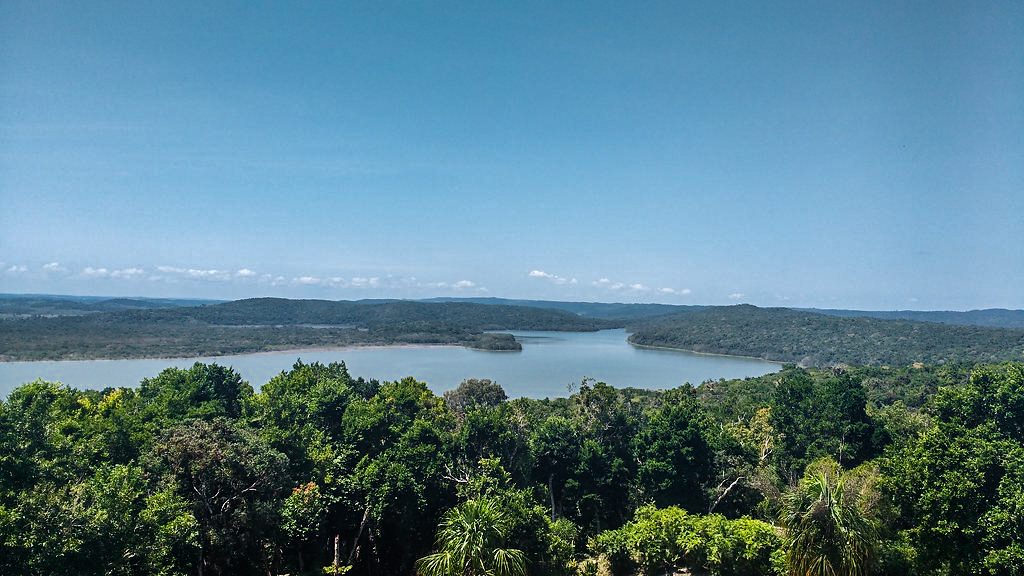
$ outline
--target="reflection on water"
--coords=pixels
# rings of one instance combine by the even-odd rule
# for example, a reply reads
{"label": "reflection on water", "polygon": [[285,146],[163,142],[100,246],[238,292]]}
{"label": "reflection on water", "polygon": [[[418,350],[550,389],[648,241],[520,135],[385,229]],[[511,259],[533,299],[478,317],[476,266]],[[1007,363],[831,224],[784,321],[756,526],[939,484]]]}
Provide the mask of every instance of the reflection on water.
{"label": "reflection on water", "polygon": [[195,362],[214,362],[231,366],[256,388],[300,358],[306,362],[345,361],[352,375],[389,381],[411,375],[425,382],[437,393],[453,388],[465,378],[489,378],[501,384],[510,396],[545,397],[565,395],[584,378],[593,378],[613,385],[656,389],[673,388],[685,383],[696,384],[709,379],[757,376],[778,370],[778,364],[752,359],[702,355],[674,351],[637,348],[627,344],[625,330],[607,330],[593,333],[513,332],[524,345],[520,353],[476,351],[460,347],[408,346],[317,351],[292,351],[203,358],[0,363],[0,396],[5,397],[16,385],[36,379],[57,380],[81,388],[103,388],[109,386],[135,386],[143,378],[153,376],[169,366],[186,367]]}

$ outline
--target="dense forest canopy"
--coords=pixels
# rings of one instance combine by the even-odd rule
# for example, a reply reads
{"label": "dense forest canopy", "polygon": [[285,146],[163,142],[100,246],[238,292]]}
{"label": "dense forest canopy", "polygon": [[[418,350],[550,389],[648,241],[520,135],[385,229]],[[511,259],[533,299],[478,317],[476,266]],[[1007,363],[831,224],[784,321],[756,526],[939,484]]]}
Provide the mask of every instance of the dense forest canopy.
{"label": "dense forest canopy", "polygon": [[683,569],[705,574],[804,574],[806,566],[829,566],[838,574],[1017,574],[1024,560],[1024,364],[805,369],[790,365],[769,376],[654,392],[585,381],[571,397],[542,400],[508,399],[498,383],[473,379],[440,398],[414,378],[389,383],[351,377],[343,364],[298,364],[261,386],[259,393],[227,367],[199,364],[187,369],[168,369],[131,388],[83,391],[47,381],[27,382],[0,403],[0,572],[7,574],[484,574],[660,574]]}
{"label": "dense forest canopy", "polygon": [[1024,360],[1024,330],[970,326],[903,320],[887,320],[863,317],[839,317],[783,308],[759,308],[748,304],[728,307],[715,307],[631,323],[632,334],[629,340],[634,344],[675,348],[703,352],[756,357],[770,360],[822,367],[841,363],[902,366],[918,362],[928,364],[969,361],[975,362],[1016,361]]}

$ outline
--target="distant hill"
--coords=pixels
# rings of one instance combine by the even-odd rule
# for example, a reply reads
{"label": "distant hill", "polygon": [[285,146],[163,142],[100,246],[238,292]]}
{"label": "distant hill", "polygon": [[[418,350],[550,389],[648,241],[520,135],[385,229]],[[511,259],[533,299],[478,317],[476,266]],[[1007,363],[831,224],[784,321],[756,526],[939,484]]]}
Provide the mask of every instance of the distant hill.
{"label": "distant hill", "polygon": [[[540,300],[489,298],[434,298],[421,300],[427,302],[466,302],[495,305],[510,305],[562,310],[586,317],[614,320],[632,320],[698,311],[716,307],[699,305],[678,305],[643,303],[568,302]],[[794,308],[794,310],[840,317],[865,317],[889,320],[908,320],[970,326],[1013,328],[1024,329],[1024,310],[991,309],[964,311],[871,311],[836,309]]]}
{"label": "distant hill", "polygon": [[[842,310],[797,310],[746,305],[709,307],[638,304],[508,300],[499,298],[341,301],[262,298],[196,305],[195,301],[113,298],[29,296],[0,297],[0,305],[11,311],[0,322],[0,360],[20,360],[210,356],[258,351],[368,344],[453,344],[492,350],[519,350],[520,344],[502,330],[590,331],[607,328],[628,327],[633,344],[753,357],[823,367],[837,363],[872,365],[908,365],[912,363],[987,362],[1024,359],[1024,328],[988,327],[987,323],[1010,323],[1019,311],[927,312],[868,313]],[[900,319],[901,314],[914,315],[914,319]]]}
{"label": "distant hill", "polygon": [[955,325],[904,320],[887,320],[864,317],[843,317],[783,308],[760,308],[748,305],[711,308],[638,322],[633,325],[630,340],[634,344],[675,348],[700,352],[747,356],[811,366],[828,366],[838,363],[903,366],[916,362],[931,364],[962,361],[989,362],[1024,359],[1024,330]]}
{"label": "distant hill", "polygon": [[705,309],[705,306],[674,305],[647,303],[610,303],[588,302],[570,302],[539,300],[523,300],[496,298],[435,298],[422,300],[426,302],[464,302],[491,305],[510,305],[567,311],[580,316],[613,320],[630,320],[640,318],[645,318],[696,310]]}
{"label": "distant hill", "polygon": [[868,311],[833,309],[802,309],[805,311],[840,317],[866,317],[895,320],[908,320],[970,326],[996,327],[1024,329],[1024,310],[990,309],[963,311]]}
{"label": "distant hill", "polygon": [[219,302],[214,300],[145,298],[98,297],[84,296],[28,294],[0,294],[0,318],[39,316],[71,316],[123,310],[172,308],[205,304]]}
{"label": "distant hill", "polygon": [[509,335],[487,333],[496,330],[537,330],[590,331],[616,326],[611,322],[577,316],[569,312],[526,307],[449,302],[291,300],[274,298],[259,298],[203,306],[121,311],[49,318],[39,317],[0,321],[0,360],[18,360],[202,356],[311,347],[375,344],[456,344],[491,350],[518,350],[521,346]]}

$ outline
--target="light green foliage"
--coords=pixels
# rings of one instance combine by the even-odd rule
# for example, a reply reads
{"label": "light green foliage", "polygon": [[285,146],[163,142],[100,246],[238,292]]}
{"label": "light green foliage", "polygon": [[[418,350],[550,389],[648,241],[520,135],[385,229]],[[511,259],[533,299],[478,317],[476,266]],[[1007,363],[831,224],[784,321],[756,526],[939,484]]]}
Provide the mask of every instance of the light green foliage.
{"label": "light green foliage", "polygon": [[188,573],[194,560],[199,552],[199,536],[200,526],[192,512],[191,504],[170,487],[165,487],[147,497],[139,518],[148,526],[151,537],[145,544],[149,573],[159,576],[169,576]]}
{"label": "light green foliage", "polygon": [[316,483],[311,482],[294,488],[292,492],[285,500],[281,512],[283,529],[292,540],[300,543],[313,539],[319,534],[328,503],[326,498]]}
{"label": "light green foliage", "polygon": [[715,576],[750,576],[774,573],[773,555],[779,550],[780,542],[774,528],[767,523],[747,518],[729,520],[720,515],[693,515],[678,507],[659,508],[644,506],[637,510],[633,520],[621,528],[599,534],[590,544],[595,555],[607,557],[621,572],[633,565],[646,574],[670,573],[679,568],[703,571]]}

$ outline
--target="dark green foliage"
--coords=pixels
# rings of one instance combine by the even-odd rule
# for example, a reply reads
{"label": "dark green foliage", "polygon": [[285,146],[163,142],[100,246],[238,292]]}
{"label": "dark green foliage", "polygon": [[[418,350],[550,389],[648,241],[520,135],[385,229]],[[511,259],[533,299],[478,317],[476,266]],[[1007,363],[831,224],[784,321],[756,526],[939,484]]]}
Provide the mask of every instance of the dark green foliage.
{"label": "dark green foliage", "polygon": [[900,526],[916,553],[919,568],[958,575],[989,574],[1019,574],[1024,562],[1024,364],[981,367],[973,372],[967,385],[941,389],[931,405],[932,425],[916,440],[889,454],[884,461],[888,487],[902,509]]}
{"label": "dark green foliage", "polygon": [[793,368],[781,373],[776,383],[771,405],[771,424],[780,438],[777,456],[781,471],[793,482],[811,461],[824,456],[834,457],[844,465],[854,466],[875,455],[878,448],[875,444],[875,425],[866,413],[866,397],[859,378],[843,370],[836,370],[816,378],[805,370]]}
{"label": "dark green foliage", "polygon": [[911,310],[889,311],[869,311],[825,309],[809,309],[809,311],[835,316],[846,317],[866,317],[882,319],[895,319],[910,320],[969,326],[978,326],[1012,328],[1024,328],[1024,310],[990,309],[963,311],[917,311]]}
{"label": "dark green foliage", "polygon": [[433,303],[402,301],[336,301],[263,298],[200,306],[102,313],[85,315],[0,321],[0,360],[21,360],[203,356],[322,346],[409,343],[464,345],[489,350],[517,350],[521,347],[510,335],[488,333],[497,330],[545,330],[590,331],[622,325],[614,322],[584,318],[565,311],[516,306],[495,306],[467,303]]}
{"label": "dark green foliage", "polygon": [[759,308],[748,305],[714,307],[636,323],[629,341],[635,344],[676,348],[693,351],[756,357],[771,360],[821,367],[840,364],[908,366],[913,363],[940,364],[951,362],[987,362],[1024,359],[1024,329],[992,328],[899,320],[883,320],[872,318],[844,318],[782,308]]}
{"label": "dark green foliage", "polygon": [[211,419],[216,417],[237,418],[241,415],[243,402],[252,394],[252,388],[235,372],[229,368],[214,364],[209,365],[197,363],[188,369],[167,368],[156,377],[143,379],[139,389],[139,395],[143,402],[146,418],[157,423],[159,427],[171,422],[193,418]]}
{"label": "dark green foliage", "polygon": [[497,406],[507,400],[507,395],[501,386],[488,379],[469,379],[463,381],[456,389],[445,392],[443,396],[446,403],[451,410],[459,416],[463,416],[468,412],[481,408]]}
{"label": "dark green foliage", "polygon": [[275,562],[270,545],[277,529],[280,499],[286,486],[287,459],[260,439],[252,429],[226,419],[217,418],[210,421],[200,420],[187,421],[167,431],[154,446],[155,469],[164,473],[173,491],[191,505],[191,512],[198,525],[198,562],[202,570],[218,574],[252,573],[264,570]]}
{"label": "dark green foliage", "polygon": [[712,475],[713,455],[707,440],[709,422],[699,407],[692,389],[684,388],[667,392],[663,397],[663,404],[648,414],[647,423],[635,436],[635,451],[639,462],[637,470],[638,496],[643,500],[651,500],[660,506],[677,505],[689,510],[702,510],[706,508],[704,489]]}
{"label": "dark green foliage", "polygon": [[838,574],[853,576],[867,576],[873,572],[877,554],[877,522],[873,481],[862,482],[860,474],[844,472],[838,463],[826,458],[809,465],[801,481],[785,495],[781,522],[786,531],[786,562],[790,573],[811,576],[832,576]]}
{"label": "dark green foliage", "polygon": [[0,319],[39,316],[53,316],[80,315],[123,310],[171,308],[182,306],[196,306],[206,303],[216,303],[216,301],[208,300],[147,298],[113,298],[78,296],[33,295],[21,294],[0,294]]}

